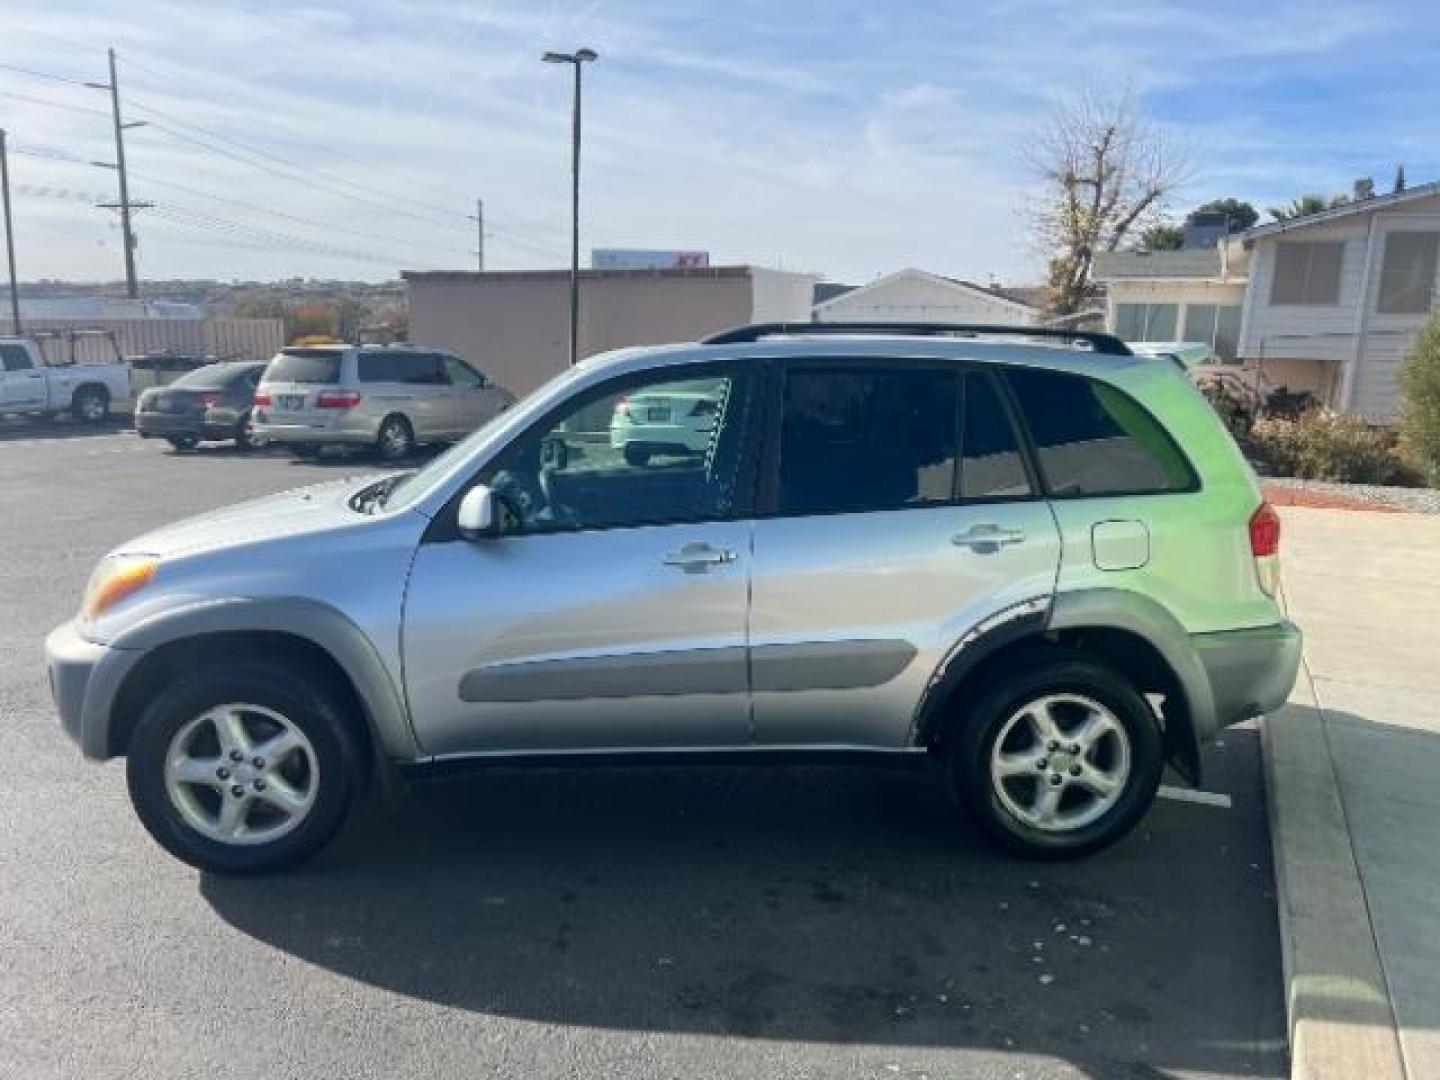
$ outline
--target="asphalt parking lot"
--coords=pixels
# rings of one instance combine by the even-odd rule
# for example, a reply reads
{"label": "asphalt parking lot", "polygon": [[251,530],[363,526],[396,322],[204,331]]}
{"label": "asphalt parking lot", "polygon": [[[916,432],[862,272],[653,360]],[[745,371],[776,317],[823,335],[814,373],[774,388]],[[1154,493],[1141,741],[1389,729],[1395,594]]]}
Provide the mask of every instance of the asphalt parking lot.
{"label": "asphalt parking lot", "polygon": [[1236,728],[1208,753],[1206,788],[1231,806],[1163,799],[1130,841],[1085,862],[1044,866],[995,854],[959,816],[935,774],[854,769],[503,771],[419,787],[398,811],[365,810],[315,863],[287,876],[238,881],[200,874],[165,856],[131,816],[121,763],[86,764],[57,728],[40,656],[44,633],[71,614],[96,556],[145,528],[252,495],[374,468],[366,462],[300,463],[278,453],[243,455],[219,447],[182,455],[118,429],[0,424],[0,492],[5,493],[0,586],[0,1075],[22,1077],[230,1076],[311,1077],[1065,1077],[1284,1076],[1286,1068],[1280,958],[1256,733]]}

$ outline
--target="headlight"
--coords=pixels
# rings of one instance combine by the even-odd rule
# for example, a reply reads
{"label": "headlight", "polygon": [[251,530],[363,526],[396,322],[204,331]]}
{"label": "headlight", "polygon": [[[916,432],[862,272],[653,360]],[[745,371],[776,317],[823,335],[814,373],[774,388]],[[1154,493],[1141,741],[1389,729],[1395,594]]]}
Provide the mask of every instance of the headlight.
{"label": "headlight", "polygon": [[160,561],[154,555],[110,555],[101,560],[90,577],[82,602],[80,617],[81,623],[89,623],[116,603],[144,587],[152,579]]}

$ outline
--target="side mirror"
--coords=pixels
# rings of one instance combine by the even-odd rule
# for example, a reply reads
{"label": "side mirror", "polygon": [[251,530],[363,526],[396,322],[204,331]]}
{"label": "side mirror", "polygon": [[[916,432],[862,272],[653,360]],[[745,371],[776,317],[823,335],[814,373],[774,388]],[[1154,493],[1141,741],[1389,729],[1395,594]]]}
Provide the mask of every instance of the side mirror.
{"label": "side mirror", "polygon": [[497,499],[491,488],[482,484],[477,484],[468,490],[462,498],[457,513],[457,527],[463,537],[471,541],[497,535],[498,531]]}

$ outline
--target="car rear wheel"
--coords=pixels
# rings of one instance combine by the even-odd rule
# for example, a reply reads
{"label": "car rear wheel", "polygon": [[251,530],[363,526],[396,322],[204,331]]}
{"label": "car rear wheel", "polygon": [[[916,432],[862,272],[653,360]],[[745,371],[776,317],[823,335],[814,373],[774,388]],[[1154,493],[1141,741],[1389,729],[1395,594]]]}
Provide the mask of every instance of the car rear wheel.
{"label": "car rear wheel", "polygon": [[1162,741],[1153,711],[1143,696],[1118,672],[1081,654],[1057,650],[1005,670],[981,690],[973,706],[963,712],[948,743],[950,769],[960,800],[990,839],[1022,855],[1039,858],[1062,858],[1089,854],[1122,839],[1139,821],[1154,800],[1163,765]]}
{"label": "car rear wheel", "polygon": [[644,467],[649,463],[651,456],[651,451],[646,447],[634,444],[624,446],[623,454],[625,462],[633,467]]}
{"label": "car rear wheel", "polygon": [[246,452],[257,448],[263,442],[254,432],[251,414],[247,412],[241,417],[236,426],[234,440],[237,450]]}
{"label": "car rear wheel", "polygon": [[194,436],[185,435],[183,436],[170,436],[165,440],[178,452],[182,452],[194,449],[198,444],[199,439]]}
{"label": "car rear wheel", "polygon": [[398,415],[392,415],[385,418],[378,431],[376,443],[377,454],[386,462],[403,460],[413,452],[415,445],[413,429],[405,417]]}
{"label": "car rear wheel", "polygon": [[334,693],[321,681],[274,660],[242,658],[213,664],[167,683],[144,707],[127,750],[127,778],[132,804],[151,836],[173,855],[203,870],[232,875],[273,871],[299,863],[317,852],[337,831],[363,776],[363,756]]}
{"label": "car rear wheel", "polygon": [[110,397],[107,391],[102,387],[91,386],[78,389],[72,397],[71,414],[78,420],[88,423],[101,423],[108,417]]}

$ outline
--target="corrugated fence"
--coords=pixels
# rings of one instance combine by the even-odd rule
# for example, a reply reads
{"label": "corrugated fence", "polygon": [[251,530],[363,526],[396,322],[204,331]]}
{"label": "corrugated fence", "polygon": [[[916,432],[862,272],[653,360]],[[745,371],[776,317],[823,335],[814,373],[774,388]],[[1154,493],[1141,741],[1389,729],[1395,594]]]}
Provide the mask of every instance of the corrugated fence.
{"label": "corrugated fence", "polygon": [[[161,319],[36,320],[23,323],[25,332],[95,329],[114,332],[122,352],[127,356],[149,353],[173,353],[215,356],[220,359],[267,360],[285,344],[283,321],[278,319],[210,318],[201,320]],[[111,360],[107,344],[102,340],[78,340],[77,361],[88,362]],[[0,334],[13,334],[13,326],[9,319],[0,319]]]}

